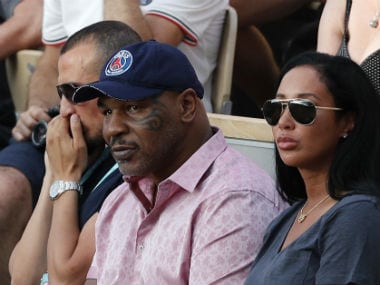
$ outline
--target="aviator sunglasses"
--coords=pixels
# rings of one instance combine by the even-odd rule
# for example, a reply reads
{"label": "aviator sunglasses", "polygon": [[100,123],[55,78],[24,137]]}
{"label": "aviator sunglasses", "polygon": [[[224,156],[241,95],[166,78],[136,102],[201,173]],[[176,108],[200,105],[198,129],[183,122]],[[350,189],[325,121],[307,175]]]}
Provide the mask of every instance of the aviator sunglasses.
{"label": "aviator sunglasses", "polygon": [[73,83],[66,83],[64,84],[58,85],[57,84],[56,89],[61,100],[63,95],[68,101],[69,101],[74,104],[76,104],[72,99],[75,92],[80,86],[79,84]]}
{"label": "aviator sunglasses", "polygon": [[264,117],[269,125],[274,126],[277,124],[286,107],[288,106],[289,111],[294,120],[299,123],[305,125],[309,125],[313,123],[316,117],[316,110],[318,109],[338,111],[344,110],[342,108],[330,107],[325,107],[317,106],[311,101],[307,99],[302,99],[298,98],[296,99],[274,99],[266,101],[263,106],[262,110]]}

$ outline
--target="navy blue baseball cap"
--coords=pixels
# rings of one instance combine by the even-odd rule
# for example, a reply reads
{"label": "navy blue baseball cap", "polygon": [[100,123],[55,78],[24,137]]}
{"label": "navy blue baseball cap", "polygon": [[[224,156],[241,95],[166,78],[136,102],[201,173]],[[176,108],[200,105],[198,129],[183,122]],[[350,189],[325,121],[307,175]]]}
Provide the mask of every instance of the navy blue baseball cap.
{"label": "navy blue baseball cap", "polygon": [[152,40],[125,46],[116,52],[103,67],[99,81],[84,85],[78,88],[74,94],[72,100],[77,103],[93,99],[103,95],[122,100],[139,100],[160,94],[164,91],[174,91],[181,92],[189,88],[194,90],[199,98],[203,98],[204,89],[198,79],[193,67],[185,55],[177,48],[173,46]]}

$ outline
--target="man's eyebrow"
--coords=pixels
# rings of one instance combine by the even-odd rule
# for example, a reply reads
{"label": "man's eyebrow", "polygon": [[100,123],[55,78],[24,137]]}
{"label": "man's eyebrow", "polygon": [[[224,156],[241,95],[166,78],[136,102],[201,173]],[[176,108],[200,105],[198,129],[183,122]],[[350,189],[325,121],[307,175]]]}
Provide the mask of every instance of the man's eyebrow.
{"label": "man's eyebrow", "polygon": [[[309,92],[301,92],[296,94],[296,98],[308,98],[312,97],[318,99],[319,99],[319,96],[317,94]],[[276,96],[276,98],[280,99],[282,98],[286,98],[286,94],[282,93],[277,93]]]}

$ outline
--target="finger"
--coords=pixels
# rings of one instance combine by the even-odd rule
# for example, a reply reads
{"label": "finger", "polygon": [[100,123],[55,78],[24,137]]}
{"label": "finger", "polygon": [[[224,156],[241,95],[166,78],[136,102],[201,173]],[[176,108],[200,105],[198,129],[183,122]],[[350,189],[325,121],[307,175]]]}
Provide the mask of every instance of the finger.
{"label": "finger", "polygon": [[37,106],[33,106],[29,109],[28,113],[31,118],[33,118],[33,120],[38,122],[39,121],[44,121],[48,122],[52,119],[51,118],[48,114],[47,110],[43,108]]}
{"label": "finger", "polygon": [[53,142],[57,141],[59,144],[63,144],[67,141],[71,141],[72,140],[69,129],[70,127],[68,118],[63,117],[59,115],[54,118],[48,123],[47,133],[46,137],[48,142],[52,141]]}
{"label": "finger", "polygon": [[31,112],[24,112],[20,114],[18,122],[17,122],[19,126],[28,127],[26,128],[32,129],[34,126],[38,121],[38,119],[35,119]]}
{"label": "finger", "polygon": [[72,139],[69,133],[69,123],[68,119],[61,116],[57,116],[49,122],[47,130],[46,139],[46,150],[48,154],[49,159],[49,163],[51,167],[53,173],[62,173],[67,166],[67,162],[75,156],[75,152],[73,152]]}
{"label": "finger", "polygon": [[24,136],[20,131],[18,128],[14,127],[12,130],[12,134],[13,138],[17,141],[20,141],[25,140]]}
{"label": "finger", "polygon": [[18,141],[21,141],[26,140],[31,137],[32,128],[30,128],[21,121],[18,121],[16,125],[12,130],[12,134],[14,138]]}
{"label": "finger", "polygon": [[80,119],[78,115],[77,114],[73,114],[70,118],[70,126],[73,139],[74,143],[74,145],[81,146],[85,145],[85,143],[83,135],[83,131]]}
{"label": "finger", "polygon": [[36,124],[40,121],[48,121],[51,119],[50,117],[43,108],[36,106],[31,106],[28,110],[20,114],[20,115],[15,127],[13,128],[12,133],[13,137],[17,140],[20,141],[29,139],[34,128]]}

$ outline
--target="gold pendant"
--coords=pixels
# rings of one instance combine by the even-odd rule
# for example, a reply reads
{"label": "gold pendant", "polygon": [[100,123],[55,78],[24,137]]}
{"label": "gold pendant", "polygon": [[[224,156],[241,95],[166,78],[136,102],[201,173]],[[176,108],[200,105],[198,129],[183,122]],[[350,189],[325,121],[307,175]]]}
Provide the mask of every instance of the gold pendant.
{"label": "gold pendant", "polygon": [[300,223],[301,223],[305,220],[306,216],[307,215],[302,214],[301,213],[297,219],[297,222]]}

